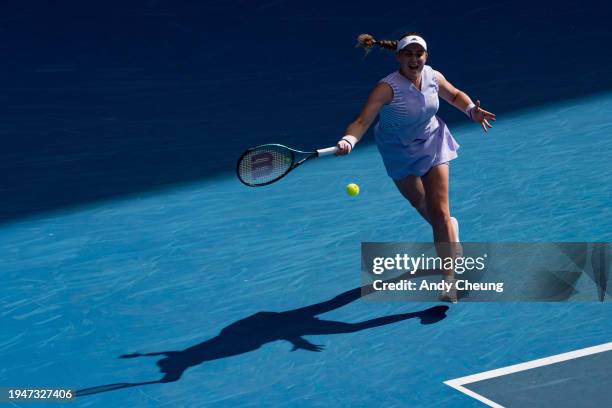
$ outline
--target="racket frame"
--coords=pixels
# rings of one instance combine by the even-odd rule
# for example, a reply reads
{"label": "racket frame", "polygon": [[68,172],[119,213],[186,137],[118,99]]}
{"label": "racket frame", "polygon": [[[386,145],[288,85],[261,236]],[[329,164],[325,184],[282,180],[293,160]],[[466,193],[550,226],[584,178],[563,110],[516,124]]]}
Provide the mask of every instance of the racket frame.
{"label": "racket frame", "polygon": [[[276,182],[284,177],[296,168],[305,162],[314,158],[330,155],[335,153],[337,149],[336,147],[331,147],[323,149],[319,149],[312,152],[306,152],[294,149],[281,144],[276,144],[265,144],[250,148],[243,152],[237,162],[236,167],[236,173],[240,182],[250,187],[256,187],[265,186]],[[247,183],[240,177],[240,164],[246,155],[253,151],[262,147],[268,147],[271,146],[279,147],[285,149],[291,153],[291,164],[287,170],[281,175],[274,179],[264,183],[256,184]],[[300,161],[296,161],[296,154],[305,155]]]}

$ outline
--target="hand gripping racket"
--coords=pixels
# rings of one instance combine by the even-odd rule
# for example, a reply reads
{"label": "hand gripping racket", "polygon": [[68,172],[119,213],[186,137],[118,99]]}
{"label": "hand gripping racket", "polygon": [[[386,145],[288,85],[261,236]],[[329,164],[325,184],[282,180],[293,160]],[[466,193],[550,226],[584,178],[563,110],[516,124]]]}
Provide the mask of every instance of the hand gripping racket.
{"label": "hand gripping racket", "polygon": [[265,144],[246,150],[239,158],[236,169],[239,180],[244,184],[251,187],[268,185],[279,180],[303,163],[311,159],[324,156],[333,155],[338,148],[332,147],[321,149],[311,152],[305,152],[296,150],[280,144]]}

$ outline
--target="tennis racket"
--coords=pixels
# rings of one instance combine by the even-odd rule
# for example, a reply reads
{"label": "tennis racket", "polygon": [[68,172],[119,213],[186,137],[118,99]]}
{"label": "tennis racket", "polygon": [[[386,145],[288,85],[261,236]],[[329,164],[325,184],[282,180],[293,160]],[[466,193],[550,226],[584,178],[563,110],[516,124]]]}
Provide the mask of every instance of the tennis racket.
{"label": "tennis racket", "polygon": [[244,184],[251,187],[268,185],[279,180],[303,163],[311,159],[324,156],[333,155],[338,148],[332,147],[321,149],[311,152],[305,152],[293,149],[283,145],[277,144],[266,144],[247,149],[239,158],[236,169],[239,180]]}

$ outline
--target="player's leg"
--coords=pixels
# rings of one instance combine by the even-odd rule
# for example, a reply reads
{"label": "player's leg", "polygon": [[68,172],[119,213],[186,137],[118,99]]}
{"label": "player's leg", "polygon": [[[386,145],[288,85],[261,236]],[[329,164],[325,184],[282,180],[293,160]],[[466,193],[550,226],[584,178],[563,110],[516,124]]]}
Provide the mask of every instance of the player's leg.
{"label": "player's leg", "polygon": [[[455,258],[457,253],[456,245],[451,243],[455,241],[455,229],[451,219],[448,193],[449,187],[449,165],[439,165],[434,167],[426,174],[422,178],[425,191],[427,212],[429,217],[438,256],[443,259],[450,258]],[[450,268],[443,271],[445,281],[449,282],[453,285],[450,291],[443,291],[441,295],[441,300],[456,302],[456,289],[454,286],[454,270]]]}
{"label": "player's leg", "polygon": [[449,198],[448,194],[449,190],[449,169],[448,165],[439,165],[434,167],[427,173],[422,178],[423,187],[425,192],[425,202],[428,218],[433,230],[434,242],[444,242],[448,243],[454,241],[455,233],[453,224],[450,214]]}
{"label": "player's leg", "polygon": [[430,223],[427,208],[425,191],[421,177],[410,175],[402,179],[394,181],[398,189],[401,193],[419,213],[424,219]]}

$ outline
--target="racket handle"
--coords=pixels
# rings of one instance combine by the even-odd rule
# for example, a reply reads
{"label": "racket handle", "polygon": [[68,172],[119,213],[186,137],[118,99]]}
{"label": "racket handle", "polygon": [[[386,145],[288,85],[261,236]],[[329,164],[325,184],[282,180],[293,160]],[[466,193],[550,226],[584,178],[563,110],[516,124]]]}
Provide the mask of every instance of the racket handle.
{"label": "racket handle", "polygon": [[317,153],[319,157],[331,155],[335,154],[337,150],[337,147],[333,146],[335,147],[332,147],[321,149],[316,150]]}

